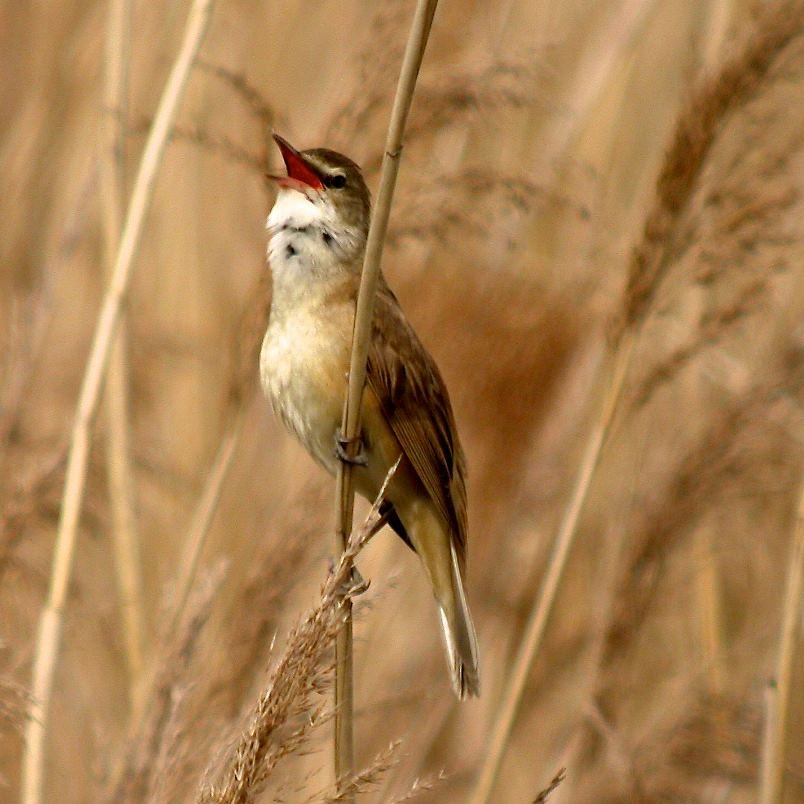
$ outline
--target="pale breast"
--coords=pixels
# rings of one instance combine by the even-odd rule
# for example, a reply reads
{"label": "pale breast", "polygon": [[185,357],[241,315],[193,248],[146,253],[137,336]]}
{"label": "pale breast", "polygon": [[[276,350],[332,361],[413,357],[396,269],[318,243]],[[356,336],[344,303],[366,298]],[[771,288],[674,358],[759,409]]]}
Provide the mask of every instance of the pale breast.
{"label": "pale breast", "polygon": [[348,368],[350,330],[335,325],[326,317],[311,311],[302,310],[281,318],[273,316],[261,349],[260,369],[262,384],[274,410],[287,428],[296,436],[315,459],[331,472],[335,469],[334,444],[335,433],[340,424],[341,410]]}

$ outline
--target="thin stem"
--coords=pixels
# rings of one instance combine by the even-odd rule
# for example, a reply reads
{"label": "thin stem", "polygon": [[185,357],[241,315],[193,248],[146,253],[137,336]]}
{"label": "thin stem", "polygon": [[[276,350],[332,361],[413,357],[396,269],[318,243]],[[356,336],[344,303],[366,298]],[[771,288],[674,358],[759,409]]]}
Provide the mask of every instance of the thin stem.
{"label": "thin stem", "polygon": [[548,564],[544,581],[530,617],[501,702],[490,739],[488,749],[472,799],[473,804],[484,804],[491,799],[533,661],[540,647],[562,575],[578,529],[577,525],[612,423],[633,348],[633,335],[627,332],[617,348],[609,374],[608,385],[600,412],[590,435],[570,500],[563,516]]}
{"label": "thin stem", "polygon": [[[356,309],[348,388],[342,430],[352,449],[356,448],[356,438],[360,431],[360,419],[374,304],[383,248],[400,161],[404,129],[438,0],[418,0],[404,56],[387,135],[379,189],[369,232]],[[346,600],[344,610],[345,619],[336,641],[335,726],[335,772],[338,783],[354,774],[353,706],[353,667],[351,602]],[[352,527],[354,491],[350,464],[340,463],[336,482],[336,549],[343,553]],[[346,801],[353,800],[353,796],[347,794]]]}
{"label": "thin stem", "polygon": [[216,512],[225,479],[231,466],[236,449],[245,416],[245,410],[239,410],[234,421],[223,437],[212,465],[210,468],[188,532],[184,542],[179,565],[179,574],[173,596],[173,609],[170,618],[172,625],[166,633],[173,631],[181,621],[198,567],[200,556]]}
{"label": "thin stem", "polygon": [[[145,626],[139,543],[136,525],[130,454],[129,421],[129,399],[125,311],[123,311],[111,349],[105,393],[107,469],[112,525],[112,538],[120,608],[128,669],[130,698],[142,670]],[[111,275],[120,238],[124,207],[125,169],[125,128],[127,116],[128,76],[129,71],[131,0],[113,0],[110,4],[106,54],[104,139],[105,151],[103,161],[102,199],[104,214],[104,241],[107,269]]]}
{"label": "thin stem", "polygon": [[33,664],[32,694],[33,698],[26,727],[21,789],[21,798],[24,804],[40,804],[43,794],[44,752],[53,682],[61,635],[64,608],[71,575],[79,522],[84,493],[91,436],[91,428],[98,405],[106,367],[122,304],[128,289],[132,268],[170,129],[210,17],[213,0],[195,0],[190,10],[181,48],[167,81],[137,174],[112,274],[96,324],[93,340],[82,383],[73,426],[48,597],[40,619]]}
{"label": "thin stem", "polygon": [[795,530],[788,563],[780,642],[775,681],[769,692],[768,720],[763,747],[760,781],[759,800],[761,804],[775,804],[782,800],[787,738],[787,727],[791,698],[793,671],[797,642],[801,606],[802,574],[804,567],[804,483],[799,496]]}

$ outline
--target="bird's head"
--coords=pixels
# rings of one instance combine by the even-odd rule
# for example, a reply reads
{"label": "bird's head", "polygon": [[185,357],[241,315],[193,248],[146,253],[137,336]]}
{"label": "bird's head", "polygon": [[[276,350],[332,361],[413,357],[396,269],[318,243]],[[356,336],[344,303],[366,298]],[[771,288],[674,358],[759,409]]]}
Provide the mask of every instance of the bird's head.
{"label": "bird's head", "polygon": [[[287,171],[287,176],[269,175],[281,187],[277,205],[282,201],[284,193],[300,194],[313,208],[308,210],[312,223],[314,219],[322,226],[332,228],[330,234],[336,239],[342,235],[349,235],[348,240],[354,240],[361,250],[365,243],[368,231],[370,214],[370,194],[359,167],[349,158],[337,152],[323,148],[299,151],[279,135],[273,134],[274,138],[281,152]],[[300,200],[297,195],[294,200],[285,196],[289,205],[294,204]]]}

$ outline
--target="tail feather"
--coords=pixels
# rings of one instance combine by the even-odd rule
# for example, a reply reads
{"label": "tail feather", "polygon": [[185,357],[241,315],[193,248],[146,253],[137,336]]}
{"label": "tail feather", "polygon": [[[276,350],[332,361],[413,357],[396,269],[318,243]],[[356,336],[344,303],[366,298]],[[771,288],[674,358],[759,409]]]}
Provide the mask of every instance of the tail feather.
{"label": "tail feather", "polygon": [[462,700],[470,696],[478,696],[480,691],[478,652],[476,633],[467,603],[454,545],[451,549],[452,567],[452,593],[449,600],[439,600],[439,612],[453,688],[457,696]]}

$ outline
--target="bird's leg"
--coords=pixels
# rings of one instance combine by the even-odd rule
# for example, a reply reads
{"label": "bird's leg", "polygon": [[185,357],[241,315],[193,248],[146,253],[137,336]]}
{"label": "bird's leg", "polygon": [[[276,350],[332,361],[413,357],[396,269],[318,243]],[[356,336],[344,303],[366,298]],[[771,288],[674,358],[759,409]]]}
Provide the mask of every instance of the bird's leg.
{"label": "bird's leg", "polygon": [[[358,436],[352,439],[347,439],[339,428],[335,435],[335,454],[338,459],[345,463],[360,466],[367,466],[368,460],[363,447],[361,438]],[[349,448],[353,446],[357,446],[356,454],[353,456],[349,454]]]}

